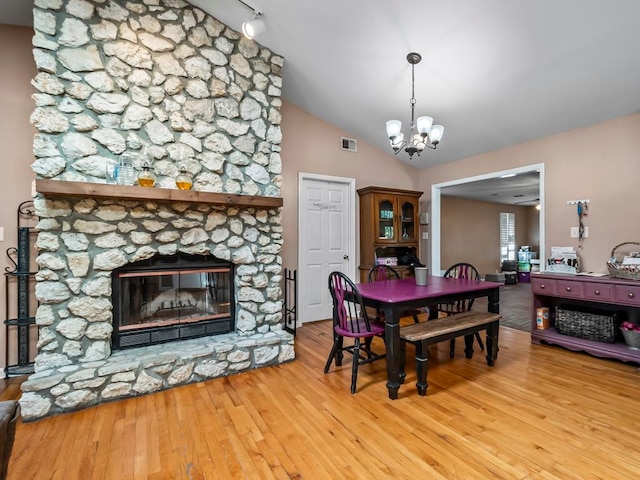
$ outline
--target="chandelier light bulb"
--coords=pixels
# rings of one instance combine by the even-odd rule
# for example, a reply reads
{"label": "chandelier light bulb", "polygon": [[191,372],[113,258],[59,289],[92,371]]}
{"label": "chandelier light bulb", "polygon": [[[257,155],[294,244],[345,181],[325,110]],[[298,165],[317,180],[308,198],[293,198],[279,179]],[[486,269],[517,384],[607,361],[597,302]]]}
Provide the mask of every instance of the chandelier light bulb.
{"label": "chandelier light bulb", "polygon": [[430,135],[429,133],[431,143],[435,145],[440,142],[442,138],[444,130],[444,127],[440,125],[433,125],[430,130]]}
{"label": "chandelier light bulb", "polygon": [[390,120],[386,122],[386,124],[387,134],[390,139],[392,139],[396,137],[400,134],[401,130],[402,124],[399,120]]}
{"label": "chandelier light bulb", "polygon": [[418,133],[423,134],[429,134],[433,123],[433,118],[428,116],[422,116],[417,119],[417,127]]}

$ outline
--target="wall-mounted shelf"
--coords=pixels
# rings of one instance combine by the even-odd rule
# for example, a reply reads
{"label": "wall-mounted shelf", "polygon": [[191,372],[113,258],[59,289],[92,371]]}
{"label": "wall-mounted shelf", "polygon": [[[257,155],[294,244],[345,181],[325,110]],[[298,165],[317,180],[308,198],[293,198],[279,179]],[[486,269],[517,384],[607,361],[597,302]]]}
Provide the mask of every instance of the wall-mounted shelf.
{"label": "wall-mounted shelf", "polygon": [[36,179],[35,184],[35,191],[47,197],[53,196],[58,197],[77,197],[108,198],[124,200],[152,200],[160,202],[175,202],[204,203],[233,206],[252,207],[275,208],[283,207],[283,199],[279,197],[272,197],[219,193],[189,190],[168,189],[164,188],[131,186],[82,182],[74,182],[45,179]]}

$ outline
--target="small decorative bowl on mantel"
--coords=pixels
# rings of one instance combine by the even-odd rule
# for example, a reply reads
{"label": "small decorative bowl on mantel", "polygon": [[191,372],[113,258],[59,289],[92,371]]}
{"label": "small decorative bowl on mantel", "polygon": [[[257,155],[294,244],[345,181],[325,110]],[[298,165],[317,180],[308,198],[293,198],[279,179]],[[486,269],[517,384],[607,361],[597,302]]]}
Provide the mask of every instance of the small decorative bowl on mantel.
{"label": "small decorative bowl on mantel", "polygon": [[626,343],[630,348],[636,350],[640,350],[640,325],[630,322],[626,321],[622,323],[620,328]]}

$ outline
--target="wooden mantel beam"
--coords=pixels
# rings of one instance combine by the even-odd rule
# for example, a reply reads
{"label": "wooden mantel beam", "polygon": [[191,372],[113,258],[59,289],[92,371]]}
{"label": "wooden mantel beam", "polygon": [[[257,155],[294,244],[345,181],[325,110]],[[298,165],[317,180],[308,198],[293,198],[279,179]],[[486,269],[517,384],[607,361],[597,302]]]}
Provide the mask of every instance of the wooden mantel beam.
{"label": "wooden mantel beam", "polygon": [[283,206],[283,199],[279,197],[273,197],[229,194],[189,190],[168,189],[164,188],[132,186],[82,182],[75,182],[45,179],[35,179],[35,190],[46,197],[72,197],[105,198],[128,200],[149,200],[161,202],[177,202],[200,203],[234,206],[265,208],[278,208]]}

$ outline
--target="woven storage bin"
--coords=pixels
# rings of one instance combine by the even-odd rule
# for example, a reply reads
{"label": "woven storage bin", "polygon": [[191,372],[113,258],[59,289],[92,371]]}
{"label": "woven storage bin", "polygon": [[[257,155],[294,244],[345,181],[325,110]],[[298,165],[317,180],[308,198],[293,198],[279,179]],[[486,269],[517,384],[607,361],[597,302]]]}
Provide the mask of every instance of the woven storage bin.
{"label": "woven storage bin", "polygon": [[613,247],[611,254],[611,260],[607,262],[607,266],[610,276],[620,278],[640,280],[640,265],[623,265],[622,262],[624,256],[629,254],[631,249],[627,247],[624,249],[620,249],[620,247],[631,245],[635,246],[632,251],[636,251],[640,250],[640,243],[636,242],[625,242]]}
{"label": "woven storage bin", "polygon": [[555,324],[556,330],[561,334],[591,340],[609,343],[614,343],[616,338],[616,326],[617,320],[615,314],[599,314],[573,310],[569,310],[556,307]]}

